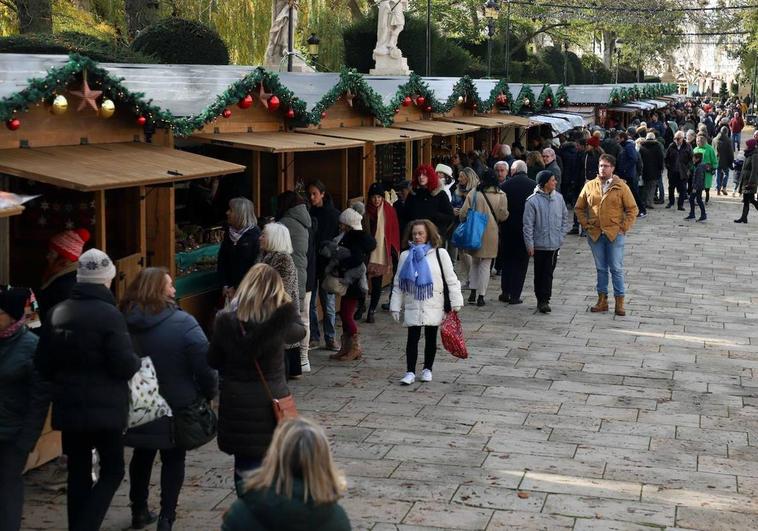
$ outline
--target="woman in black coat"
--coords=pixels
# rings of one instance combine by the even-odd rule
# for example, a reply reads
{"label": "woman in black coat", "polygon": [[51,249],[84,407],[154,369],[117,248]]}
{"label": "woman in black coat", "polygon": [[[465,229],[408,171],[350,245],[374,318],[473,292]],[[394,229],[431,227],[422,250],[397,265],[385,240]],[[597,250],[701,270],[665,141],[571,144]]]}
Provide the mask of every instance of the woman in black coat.
{"label": "woman in black coat", "polygon": [[220,391],[218,445],[220,450],[235,457],[235,483],[239,482],[243,475],[259,466],[271,440],[276,424],[271,402],[259,375],[257,363],[274,398],[282,398],[290,394],[286,381],[284,354],[284,345],[297,342],[306,334],[296,306],[285,291],[280,275],[270,266],[262,263],[252,267],[239,286],[236,298],[236,310],[228,312],[220,312],[216,317],[214,333],[208,355],[209,364],[220,371]]}
{"label": "woman in black coat", "polygon": [[[423,165],[416,169],[412,183],[412,190],[405,202],[402,213],[399,217],[409,223],[414,220],[427,219],[433,222],[442,238],[446,241],[455,220],[454,212],[449,198],[432,167],[427,165]],[[402,235],[407,227],[400,227]]]}
{"label": "woman in black coat", "polygon": [[[174,302],[175,290],[172,280],[165,269],[152,267],[142,270],[129,287],[119,306],[125,315],[135,348],[140,356],[149,356],[156,370],[160,394],[167,402],[174,414],[200,400],[212,401],[217,392],[217,374],[207,363],[208,340],[194,317],[178,308]],[[135,448],[129,468],[132,529],[140,529],[156,520],[148,508],[148,501],[150,477],[157,450],[161,455],[161,507],[157,531],[169,531],[175,519],[179,494],[184,480],[186,450],[174,446],[169,417],[163,418],[129,430],[126,436],[126,444]]]}
{"label": "woman in black coat", "polygon": [[33,448],[41,431],[49,407],[49,397],[46,386],[33,366],[33,358],[38,342],[37,336],[29,331],[25,324],[25,307],[31,296],[31,290],[17,287],[0,291],[0,494],[0,531],[19,531],[21,523],[23,504],[23,480],[22,475],[29,453]]}
{"label": "woman in black coat", "polygon": [[259,244],[260,232],[257,222],[252,201],[243,197],[237,197],[229,201],[229,209],[226,214],[228,226],[227,231],[219,251],[217,268],[223,287],[224,294],[227,299],[233,298],[238,285],[251,267],[257,262],[260,248]]}
{"label": "woman in black coat", "polygon": [[[79,257],[76,283],[70,298],[51,309],[43,326],[34,364],[44,378],[52,383],[52,427],[62,432],[63,453],[68,457],[67,503],[69,530],[98,530],[124,475],[123,433],[127,425],[130,396],[128,382],[140,367],[140,361],[133,349],[124,317],[119,311],[109,287],[116,272],[115,267],[107,255],[96,249],[91,249]],[[100,475],[96,485],[92,484],[92,449],[97,449],[100,459]]]}

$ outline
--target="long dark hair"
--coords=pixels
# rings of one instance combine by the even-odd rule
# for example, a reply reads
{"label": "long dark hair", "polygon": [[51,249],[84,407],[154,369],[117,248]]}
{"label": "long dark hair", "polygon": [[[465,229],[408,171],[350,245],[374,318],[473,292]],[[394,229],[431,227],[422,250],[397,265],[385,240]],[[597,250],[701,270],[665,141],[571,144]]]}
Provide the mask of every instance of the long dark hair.
{"label": "long dark hair", "polygon": [[285,191],[277,196],[277,206],[276,219],[280,220],[288,210],[302,204],[305,204],[305,199],[297,193],[293,191]]}

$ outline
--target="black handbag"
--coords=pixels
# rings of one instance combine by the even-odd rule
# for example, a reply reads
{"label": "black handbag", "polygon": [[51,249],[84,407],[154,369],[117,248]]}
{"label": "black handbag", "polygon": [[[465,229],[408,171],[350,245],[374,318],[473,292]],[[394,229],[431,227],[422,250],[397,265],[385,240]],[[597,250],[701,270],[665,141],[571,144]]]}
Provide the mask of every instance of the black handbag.
{"label": "black handbag", "polygon": [[218,426],[218,419],[207,400],[203,398],[199,398],[188,406],[176,412],[174,418],[174,439],[176,447],[185,450],[192,450],[200,447],[206,444],[215,438]]}

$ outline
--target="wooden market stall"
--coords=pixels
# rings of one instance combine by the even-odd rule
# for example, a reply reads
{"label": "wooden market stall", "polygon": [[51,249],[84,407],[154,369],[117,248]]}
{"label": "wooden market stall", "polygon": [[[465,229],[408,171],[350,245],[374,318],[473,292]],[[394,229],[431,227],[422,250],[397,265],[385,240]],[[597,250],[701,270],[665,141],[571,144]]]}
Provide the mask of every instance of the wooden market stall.
{"label": "wooden market stall", "polygon": [[396,122],[391,126],[394,128],[433,134],[431,145],[431,162],[434,166],[438,163],[449,164],[453,154],[460,152],[466,152],[474,149],[475,139],[473,134],[481,130],[480,126],[462,123],[449,122],[438,120],[421,120],[417,121],[408,121]]}

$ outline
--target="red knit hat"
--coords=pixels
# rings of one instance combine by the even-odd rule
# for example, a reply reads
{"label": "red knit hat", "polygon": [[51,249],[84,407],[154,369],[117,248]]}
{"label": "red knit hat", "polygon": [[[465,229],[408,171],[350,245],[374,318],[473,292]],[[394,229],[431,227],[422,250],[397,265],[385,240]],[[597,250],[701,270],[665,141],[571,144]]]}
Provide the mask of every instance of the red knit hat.
{"label": "red knit hat", "polygon": [[84,228],[80,228],[73,230],[67,230],[52,237],[49,244],[49,248],[57,253],[58,255],[66,258],[72,262],[76,262],[82,253],[84,244],[90,239],[90,234],[88,230]]}
{"label": "red knit hat", "polygon": [[600,140],[599,138],[595,136],[591,136],[587,141],[588,144],[596,148],[600,146]]}

